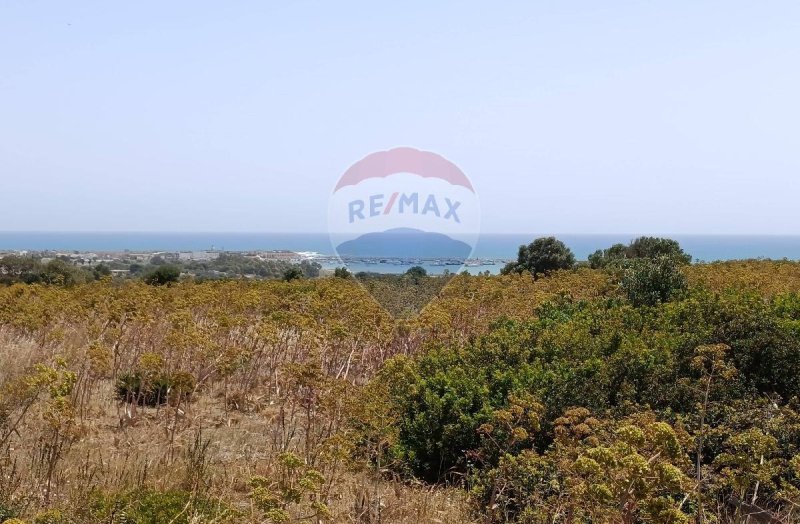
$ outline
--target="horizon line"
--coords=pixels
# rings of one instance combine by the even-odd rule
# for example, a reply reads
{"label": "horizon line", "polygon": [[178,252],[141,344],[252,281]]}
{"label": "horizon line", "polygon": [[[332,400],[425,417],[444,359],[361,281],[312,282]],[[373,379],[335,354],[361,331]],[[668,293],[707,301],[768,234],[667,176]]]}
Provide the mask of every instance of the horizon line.
{"label": "horizon line", "polygon": [[[223,230],[216,231],[212,230],[0,230],[0,235],[5,234],[133,234],[185,234],[189,235],[212,234],[253,235],[263,234],[284,235],[328,235],[341,233],[325,231],[291,231]],[[752,232],[742,233],[720,232],[572,232],[563,231],[559,232],[491,231],[481,231],[473,234],[480,236],[489,235],[515,235],[548,236],[571,235],[598,236],[668,236],[672,235],[679,236],[751,236],[800,237],[800,233],[774,233]]]}

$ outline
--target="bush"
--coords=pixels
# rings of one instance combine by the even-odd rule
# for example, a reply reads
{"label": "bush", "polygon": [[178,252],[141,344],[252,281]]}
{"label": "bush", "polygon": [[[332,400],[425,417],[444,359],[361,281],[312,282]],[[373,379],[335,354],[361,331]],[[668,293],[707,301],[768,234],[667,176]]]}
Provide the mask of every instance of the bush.
{"label": "bush", "polygon": [[77,284],[84,283],[86,279],[82,271],[66,261],[58,259],[54,259],[44,265],[41,277],[42,282],[49,284],[65,286],[73,286]]}
{"label": "bush", "polygon": [[300,261],[299,268],[303,274],[307,278],[315,278],[319,276],[321,268],[321,264],[317,262],[306,260]]}
{"label": "bush", "polygon": [[461,474],[468,470],[468,452],[474,452],[473,460],[491,462],[497,459],[499,449],[484,447],[479,428],[492,422],[497,411],[506,408],[516,393],[524,396],[532,382],[532,369],[529,365],[529,348],[523,341],[528,331],[522,326],[506,324],[465,350],[451,349],[432,350],[411,367],[396,359],[387,363],[386,370],[377,380],[386,381],[391,399],[372,399],[379,403],[390,402],[401,415],[398,425],[400,442],[394,453],[417,475],[430,482],[444,479],[454,473]]}
{"label": "bush", "polygon": [[[427,482],[468,478],[474,499],[486,522],[536,522],[563,509],[564,499],[573,496],[577,522],[685,522],[697,506],[680,502],[691,493],[698,435],[705,434],[701,459],[709,501],[729,497],[732,487],[753,494],[756,483],[748,468],[780,481],[759,484],[758,499],[776,515],[792,506],[779,497],[798,497],[800,424],[800,358],[800,297],[786,294],[768,302],[759,294],[734,291],[718,294],[697,289],[665,304],[655,300],[652,308],[636,308],[617,298],[578,303],[563,296],[541,305],[530,322],[498,322],[487,335],[472,342],[430,350],[414,360],[403,357],[390,360],[374,381],[386,386],[387,396],[373,395],[362,403],[366,406],[388,406],[399,415],[390,425],[398,431],[391,450],[397,471],[406,467]],[[707,392],[706,430],[700,429],[698,410]],[[638,504],[625,504],[632,479],[636,478]],[[708,361],[706,344],[724,345],[727,349]],[[647,275],[651,265],[668,258],[632,262]],[[753,451],[747,446],[769,444],[769,454]]]}
{"label": "bush", "polygon": [[104,263],[100,263],[92,269],[93,276],[95,280],[100,280],[105,277],[111,276],[112,274],[110,267]]}
{"label": "bush", "polygon": [[298,267],[291,267],[284,272],[283,276],[283,280],[288,282],[301,279],[305,276],[302,270]]}
{"label": "bush", "polygon": [[338,267],[334,269],[334,277],[338,278],[347,279],[351,278],[352,276],[351,272],[345,267]]}
{"label": "bush", "polygon": [[621,280],[621,286],[630,302],[635,306],[651,306],[668,301],[679,292],[687,288],[687,282],[675,259],[671,257],[663,256],[655,259],[646,259],[634,260],[628,263]]}
{"label": "bush", "polygon": [[191,374],[184,372],[162,373],[137,372],[131,373],[126,373],[120,376],[116,385],[116,394],[120,400],[154,407],[168,402],[177,403],[182,401],[189,400],[196,386],[196,380]]}
{"label": "bush", "polygon": [[618,243],[607,249],[596,251],[588,257],[588,261],[591,268],[596,269],[604,268],[616,263],[620,263],[626,259],[628,254],[627,247],[623,244]]}
{"label": "bush", "polygon": [[17,513],[9,507],[0,504],[0,523],[4,523],[10,520],[15,520]]}
{"label": "bush", "polygon": [[664,257],[672,258],[676,262],[680,264],[691,264],[692,256],[684,252],[677,241],[668,238],[648,237],[644,236],[636,239],[627,247],[627,258],[647,258],[654,259]]}
{"label": "bush", "polygon": [[[173,490],[162,492],[142,489],[120,494],[110,494],[94,493],[88,509],[91,519],[104,522],[123,522],[127,524],[188,524],[198,522],[237,522],[237,514],[229,507],[221,501],[194,495],[188,492]],[[115,520],[124,514],[123,521]]]}
{"label": "bush", "polygon": [[680,265],[691,264],[691,255],[684,252],[677,241],[671,239],[654,237],[639,237],[628,245],[616,244],[607,249],[596,251],[588,257],[590,268],[599,269],[623,265],[627,260],[638,259],[656,259],[664,257],[671,258]]}
{"label": "bush", "polygon": [[405,274],[410,277],[419,278],[427,276],[427,271],[421,266],[413,266],[406,271]]}
{"label": "bush", "polygon": [[86,275],[81,270],[64,260],[54,259],[45,264],[41,263],[39,259],[28,256],[8,255],[0,259],[0,283],[6,284],[21,283],[44,283],[69,287],[86,282]]}
{"label": "bush", "polygon": [[33,524],[73,524],[75,521],[65,516],[60,510],[49,510],[38,514],[34,517]]}
{"label": "bush", "polygon": [[520,245],[518,253],[517,261],[508,263],[502,270],[502,274],[520,273],[528,272],[535,276],[542,274],[547,274],[555,270],[572,268],[575,264],[575,257],[571,250],[562,242],[553,237],[542,237],[527,245]]}
{"label": "bush", "polygon": [[151,285],[165,285],[176,282],[180,279],[181,270],[179,267],[171,264],[166,264],[160,266],[146,274],[143,278],[144,282]]}

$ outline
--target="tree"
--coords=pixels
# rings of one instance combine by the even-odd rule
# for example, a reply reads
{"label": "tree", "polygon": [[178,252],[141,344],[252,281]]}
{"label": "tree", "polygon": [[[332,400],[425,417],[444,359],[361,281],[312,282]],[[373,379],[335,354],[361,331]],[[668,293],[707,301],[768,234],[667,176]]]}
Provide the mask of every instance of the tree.
{"label": "tree", "polygon": [[575,258],[573,253],[565,244],[554,237],[541,237],[527,245],[520,245],[518,253],[517,261],[508,263],[502,270],[503,274],[530,272],[535,277],[541,274],[547,274],[555,270],[572,268],[575,264]]}
{"label": "tree", "polygon": [[607,249],[595,251],[593,254],[589,255],[588,259],[591,268],[596,269],[603,268],[615,262],[620,262],[626,259],[628,247],[618,242]]}
{"label": "tree", "polygon": [[165,285],[176,282],[178,281],[181,273],[180,267],[170,264],[165,264],[159,266],[152,271],[147,273],[143,278],[144,282],[151,285]]}
{"label": "tree", "polygon": [[649,237],[643,236],[634,240],[627,246],[621,243],[615,244],[607,249],[596,251],[588,257],[589,265],[596,270],[612,266],[616,267],[623,264],[626,260],[639,259],[654,259],[664,257],[672,258],[677,263],[682,265],[691,263],[692,257],[683,251],[678,242],[667,238]]}
{"label": "tree", "polygon": [[44,266],[41,276],[41,280],[46,283],[66,286],[70,286],[84,282],[84,275],[76,267],[61,259],[53,259]]}
{"label": "tree", "polygon": [[0,258],[0,283],[9,284],[19,282],[32,283],[41,281],[42,265],[38,259],[28,256],[8,255]]}
{"label": "tree", "polygon": [[101,263],[94,267],[93,271],[93,275],[95,280],[99,280],[103,278],[111,275],[111,270],[105,263]]}
{"label": "tree", "polygon": [[285,271],[283,276],[283,280],[288,282],[301,279],[305,276],[303,272],[299,267],[291,267]]}
{"label": "tree", "polygon": [[668,238],[648,237],[644,236],[636,239],[627,247],[627,258],[648,258],[652,259],[662,257],[668,257],[674,259],[677,263],[684,264],[691,264],[692,256],[684,252],[677,241]]}
{"label": "tree", "polygon": [[334,277],[338,278],[347,279],[352,277],[352,275],[350,271],[345,267],[338,267],[334,269]]}
{"label": "tree", "polygon": [[674,258],[665,256],[654,259],[639,259],[628,262],[621,280],[621,286],[631,303],[635,306],[653,306],[667,301],[680,291],[687,287],[687,281]]}
{"label": "tree", "polygon": [[306,278],[314,278],[318,277],[321,269],[321,265],[317,262],[302,260],[299,266],[301,270]]}
{"label": "tree", "polygon": [[413,266],[407,270],[405,274],[412,277],[418,278],[427,276],[427,271],[421,266]]}

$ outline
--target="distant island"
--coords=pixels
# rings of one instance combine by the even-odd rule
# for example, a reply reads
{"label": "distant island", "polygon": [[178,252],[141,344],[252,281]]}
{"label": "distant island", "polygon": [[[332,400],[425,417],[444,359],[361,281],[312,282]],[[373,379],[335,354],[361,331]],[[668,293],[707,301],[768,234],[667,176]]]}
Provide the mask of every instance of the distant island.
{"label": "distant island", "polygon": [[367,233],[355,239],[344,242],[337,246],[337,253],[341,256],[397,257],[440,258],[450,258],[464,260],[470,256],[472,249],[468,244],[440,233],[428,232],[410,228],[396,228],[381,232]]}

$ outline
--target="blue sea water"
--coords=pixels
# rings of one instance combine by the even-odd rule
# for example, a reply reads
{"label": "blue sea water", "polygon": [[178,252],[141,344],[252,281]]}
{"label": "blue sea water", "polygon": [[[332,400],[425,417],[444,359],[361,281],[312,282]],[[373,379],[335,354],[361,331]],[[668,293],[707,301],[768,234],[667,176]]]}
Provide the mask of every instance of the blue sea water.
{"label": "blue sea water", "polygon": [[[272,250],[310,251],[332,255],[334,251],[327,233],[192,233],[170,232],[159,233],[145,232],[0,232],[0,250],[119,251],[188,251],[214,249],[231,251]],[[800,236],[738,235],[677,235],[666,235],[680,242],[684,250],[700,261],[760,258],[800,260]],[[472,258],[498,260],[495,265],[469,268],[472,272],[487,270],[497,273],[502,265],[500,261],[515,258],[519,245],[544,235],[532,232],[531,234],[485,234],[480,237]],[[609,234],[599,235],[561,234],[556,236],[569,246],[579,260],[584,260],[593,252],[619,242],[626,243],[640,235],[634,234]],[[350,269],[392,273],[405,271],[406,267],[386,264],[364,264]],[[444,269],[457,270],[451,267],[433,266],[427,268],[434,273],[441,273]]]}

